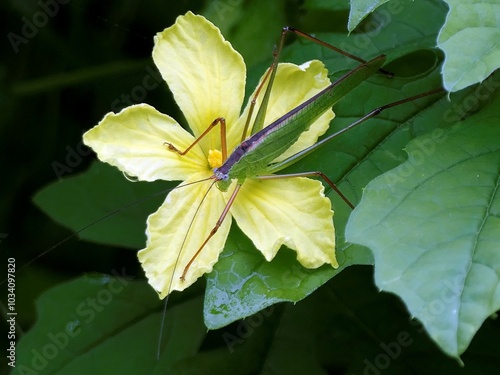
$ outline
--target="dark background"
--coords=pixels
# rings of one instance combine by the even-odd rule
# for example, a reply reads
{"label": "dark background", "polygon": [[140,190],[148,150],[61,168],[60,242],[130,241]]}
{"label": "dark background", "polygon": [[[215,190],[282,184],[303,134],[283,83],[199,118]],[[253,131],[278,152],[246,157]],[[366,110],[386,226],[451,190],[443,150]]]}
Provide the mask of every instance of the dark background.
{"label": "dark background", "polygon": [[[339,11],[337,15],[342,21],[331,23],[326,16],[306,14],[301,10],[302,1],[227,0],[223,1],[101,1],[93,0],[39,1],[0,2],[0,34],[2,38],[0,68],[0,138],[4,171],[0,188],[0,247],[1,251],[0,276],[3,282],[9,256],[16,258],[16,309],[20,312],[17,319],[19,333],[28,330],[36,320],[35,301],[47,289],[88,272],[107,272],[125,267],[130,274],[142,275],[134,250],[102,246],[72,238],[59,246],[52,247],[74,233],[52,221],[32,203],[32,196],[45,185],[87,170],[95,155],[82,145],[81,137],[84,132],[99,122],[107,112],[118,110],[133,103],[146,102],[181,120],[181,116],[165,84],[160,82],[151,89],[143,90],[145,77],[154,76],[155,68],[151,58],[153,35],[174,23],[176,17],[188,11],[212,13],[211,19],[242,54],[250,67],[267,64],[282,27],[289,23],[306,31],[345,30],[347,11]],[[359,288],[376,296],[380,295],[371,283],[372,273],[371,267],[360,267],[357,271],[348,270],[337,278],[340,286],[359,282]],[[253,6],[266,7],[261,19],[249,16],[240,24],[234,24],[235,14],[243,10],[250,15]],[[407,321],[405,307],[395,297],[384,294],[382,298],[390,301],[386,304],[401,315],[401,320]],[[442,366],[450,365],[456,366],[456,362],[448,359],[422,334],[426,346],[431,347]],[[6,290],[3,283],[0,295],[3,302]],[[2,317],[2,342],[5,335]],[[5,357],[1,356],[0,365],[4,365]]]}

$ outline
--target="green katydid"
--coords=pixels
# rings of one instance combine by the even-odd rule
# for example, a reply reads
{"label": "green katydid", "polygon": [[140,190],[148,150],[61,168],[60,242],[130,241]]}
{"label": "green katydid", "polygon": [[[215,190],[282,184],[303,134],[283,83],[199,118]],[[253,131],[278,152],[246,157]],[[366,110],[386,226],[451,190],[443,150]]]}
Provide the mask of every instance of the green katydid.
{"label": "green katydid", "polygon": [[[295,155],[277,164],[268,164],[292,145],[305,130],[324,112],[333,105],[350,90],[380,69],[385,60],[385,56],[379,56],[371,61],[362,64],[357,68],[351,71],[325,89],[263,129],[261,124],[254,124],[253,128],[262,128],[262,129],[243,141],[224,162],[220,167],[214,169],[213,179],[220,190],[226,191],[234,179],[238,181],[226,207],[222,213],[214,228],[195,254],[184,268],[181,278],[183,281],[190,266],[206,244],[216,232],[236,197],[240,188],[247,178],[263,179],[308,176],[319,172],[310,172],[285,176],[281,175],[269,175],[290,165],[290,161],[295,161],[312,151],[318,146],[312,146],[300,155]],[[353,206],[326,176],[319,174],[348,204]],[[182,155],[186,152],[179,152],[172,144],[168,144],[170,149]],[[265,119],[258,114],[256,119]],[[266,96],[272,86],[269,84]],[[265,106],[261,106],[260,113]],[[223,150],[223,155],[227,152]]]}

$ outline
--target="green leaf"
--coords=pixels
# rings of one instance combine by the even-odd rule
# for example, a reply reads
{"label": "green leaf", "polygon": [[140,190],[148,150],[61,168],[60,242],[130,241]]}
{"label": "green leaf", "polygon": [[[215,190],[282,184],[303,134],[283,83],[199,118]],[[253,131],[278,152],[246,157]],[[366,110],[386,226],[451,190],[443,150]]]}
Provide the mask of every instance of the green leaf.
{"label": "green leaf", "polygon": [[485,109],[446,130],[436,129],[407,144],[408,161],[371,182],[366,188],[361,202],[351,216],[346,231],[348,240],[371,248],[374,254],[376,283],[381,289],[395,293],[403,299],[412,315],[421,320],[429,334],[447,354],[457,357],[464,352],[485,319],[500,308],[499,281],[500,264],[498,254],[500,239],[500,133],[498,109],[500,105],[500,95],[497,94]]}
{"label": "green leaf", "polygon": [[498,16],[500,12],[500,4],[494,1],[490,2],[478,0],[472,1],[446,0],[450,9],[445,23],[438,37],[438,45],[446,54],[443,70],[444,87],[449,91],[457,91],[478,82],[481,82],[500,66],[500,20]]}
{"label": "green leaf", "polygon": [[132,281],[122,272],[114,272],[120,278],[103,275],[90,275],[62,284],[43,294],[37,302],[38,319],[34,328],[21,339],[17,346],[17,363],[13,374],[85,374],[96,373],[143,374],[164,373],[174,364],[194,354],[206,333],[199,312],[201,305],[201,298],[171,307],[165,319],[167,340],[160,360],[156,359],[159,331],[162,318],[162,303],[146,282]]}
{"label": "green leaf", "polygon": [[[99,243],[138,249],[144,246],[146,237],[145,232],[147,216],[159,207],[166,194],[165,188],[172,185],[162,181],[151,183],[128,181],[120,171],[104,163],[95,162],[87,172],[55,182],[38,191],[33,199],[36,205],[54,220],[76,232],[81,238]],[[95,226],[103,220],[106,222]]]}
{"label": "green leaf", "polygon": [[[207,277],[207,286],[204,305],[204,319],[208,328],[213,329],[225,326],[239,319],[245,318],[276,303],[287,301],[296,302],[304,298],[352,263],[352,259],[346,259],[347,255],[341,252],[339,262],[342,266],[334,270],[329,264],[314,270],[304,268],[297,262],[295,253],[283,247],[272,262],[267,262],[260,252],[254,248],[250,240],[240,232],[237,228],[233,228],[232,234],[213,271]],[[363,262],[362,256],[358,256],[356,264]],[[364,261],[369,264],[371,256]]]}

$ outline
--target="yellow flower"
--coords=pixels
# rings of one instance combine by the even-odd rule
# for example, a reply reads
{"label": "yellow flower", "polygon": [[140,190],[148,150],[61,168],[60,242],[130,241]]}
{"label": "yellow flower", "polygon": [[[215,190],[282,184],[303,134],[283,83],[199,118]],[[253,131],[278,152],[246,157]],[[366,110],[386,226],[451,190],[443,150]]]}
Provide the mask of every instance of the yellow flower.
{"label": "yellow flower", "polygon": [[[117,114],[110,113],[96,126],[84,135],[84,142],[96,152],[99,159],[140,180],[184,180],[183,185],[213,176],[212,168],[221,162],[220,130],[216,128],[184,156],[169,150],[165,143],[170,143],[180,150],[185,150],[217,118],[222,117],[226,120],[228,153],[238,145],[248,112],[248,105],[240,116],[243,101],[246,71],[243,59],[222,36],[219,30],[203,17],[189,13],[177,19],[175,25],[156,35],[152,58],[172,92],[190,127],[193,134],[185,130],[172,118],[145,104],[130,106]],[[159,210],[147,218],[147,246],[138,255],[150,283],[162,298],[174,290],[183,290],[204,274],[210,272],[224,246],[233,217],[243,231],[270,262],[283,244],[297,251],[298,261],[307,268],[315,268],[327,263],[336,267],[332,204],[323,194],[323,185],[318,181],[302,177],[276,180],[247,179],[219,230],[203,249],[189,268],[184,281],[180,277],[185,267],[207,237],[222,213],[235,184],[225,193],[214,187],[207,192],[212,180],[172,190]],[[325,66],[320,61],[311,61],[301,66],[280,63],[266,115],[266,126],[330,84]],[[314,143],[327,129],[334,112],[328,110],[277,160],[281,160]]]}

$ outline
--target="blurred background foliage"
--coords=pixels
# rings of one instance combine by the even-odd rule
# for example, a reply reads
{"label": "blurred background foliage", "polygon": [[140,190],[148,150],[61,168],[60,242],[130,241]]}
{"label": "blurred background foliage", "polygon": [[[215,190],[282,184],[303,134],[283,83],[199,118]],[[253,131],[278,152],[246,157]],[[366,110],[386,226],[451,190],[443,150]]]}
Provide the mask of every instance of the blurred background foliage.
{"label": "blurred background foliage", "polygon": [[[99,122],[108,111],[116,111],[133,103],[146,102],[177,118],[182,118],[166,86],[158,79],[158,85],[152,90],[132,90],[143,85],[144,76],[154,76],[156,71],[151,59],[154,35],[173,23],[176,17],[188,10],[203,14],[218,26],[224,35],[244,57],[250,70],[263,67],[268,64],[282,25],[292,25],[308,32],[345,32],[348,18],[347,2],[340,1],[336,11],[306,11],[304,1],[292,0],[266,1],[262,0],[178,1],[117,1],[75,0],[65,1],[48,11],[41,8],[44,1],[13,0],[0,3],[0,28],[3,39],[0,67],[0,126],[3,164],[7,170],[1,185],[0,223],[2,267],[6,266],[6,258],[15,257],[18,274],[16,287],[19,333],[29,330],[36,320],[35,301],[49,288],[87,273],[105,273],[125,269],[127,275],[143,278],[134,250],[104,246],[72,239],[36,260],[38,255],[73,233],[48,219],[32,202],[33,195],[46,184],[87,170],[94,158],[93,154],[81,144],[82,133]],[[352,307],[359,303],[351,291],[355,288],[366,309],[374,299],[387,310],[377,309],[369,322],[384,321],[383,325],[392,324],[391,333],[408,330],[418,343],[412,348],[420,354],[391,367],[390,373],[397,373],[424,361],[427,369],[438,373],[445,368],[456,374],[459,370],[457,363],[444,356],[415,324],[410,324],[403,305],[395,297],[385,294],[380,297],[372,282],[371,267],[358,267],[346,271],[336,278],[335,288],[328,284],[312,301],[323,301],[315,306],[322,309],[318,316],[352,324]],[[338,353],[337,359],[324,347],[318,354],[324,367],[316,373],[344,373],[345,369],[361,373],[367,366],[363,359],[374,358],[380,351],[379,343],[383,341],[372,329],[359,322],[355,329],[341,332],[330,329],[315,333],[321,343],[336,336],[349,341],[351,346],[330,348]],[[205,339],[202,348],[222,348],[227,355],[224,339],[216,331]],[[315,319],[300,309],[300,305],[287,319]],[[293,305],[279,305],[271,320],[284,315]],[[476,340],[480,343],[488,340],[489,329],[480,331]],[[265,345],[266,335],[256,336],[255,345]],[[359,334],[358,330],[374,340],[370,347]],[[54,15],[33,19],[37,13],[54,11]],[[300,347],[300,331],[289,341]],[[8,33],[25,36],[14,43]],[[207,355],[199,361],[215,368]],[[189,295],[200,295],[202,290],[199,284]],[[481,364],[477,357],[471,354],[471,363]],[[102,185],[103,194],[114,193]],[[259,368],[249,368],[249,373],[258,373]],[[221,354],[217,364],[228,360]],[[0,362],[3,368],[7,359],[2,355]],[[25,28],[32,22],[44,25]],[[2,284],[1,295],[3,301],[6,289]],[[481,343],[478,349],[471,348],[481,356]],[[1,338],[7,335],[2,327]],[[488,321],[487,326],[499,325]]]}

